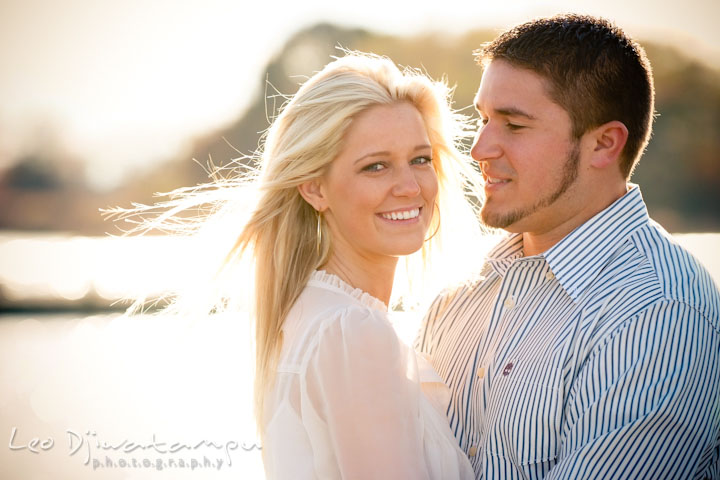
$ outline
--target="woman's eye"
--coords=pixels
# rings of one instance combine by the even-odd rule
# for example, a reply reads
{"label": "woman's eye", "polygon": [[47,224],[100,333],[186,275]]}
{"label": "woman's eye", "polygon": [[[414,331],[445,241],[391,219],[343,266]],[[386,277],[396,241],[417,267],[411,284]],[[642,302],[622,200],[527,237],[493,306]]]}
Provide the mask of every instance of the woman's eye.
{"label": "woman's eye", "polygon": [[371,172],[376,172],[380,171],[385,168],[384,164],[380,163],[373,163],[362,168],[362,171]]}
{"label": "woman's eye", "polygon": [[418,165],[422,165],[429,164],[432,162],[432,158],[428,156],[421,156],[414,158],[411,162],[411,164]]}

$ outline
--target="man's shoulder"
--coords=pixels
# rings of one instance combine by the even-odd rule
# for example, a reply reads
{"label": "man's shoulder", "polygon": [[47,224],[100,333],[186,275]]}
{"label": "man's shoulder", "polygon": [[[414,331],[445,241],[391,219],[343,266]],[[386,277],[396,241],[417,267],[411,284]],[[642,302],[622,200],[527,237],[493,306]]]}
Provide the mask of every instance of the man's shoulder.
{"label": "man's shoulder", "polygon": [[465,323],[469,315],[477,311],[477,306],[491,297],[482,293],[487,289],[482,288],[489,280],[482,272],[447,287],[437,295],[425,313],[424,319],[413,346],[419,351],[427,353],[437,346],[436,342],[441,338],[448,338],[443,333]]}
{"label": "man's shoulder", "polygon": [[670,234],[654,221],[650,221],[647,225],[637,231],[630,237],[630,241],[640,257],[645,261],[646,273],[654,280],[664,300],[675,301],[684,303],[703,312],[717,316],[720,309],[720,295],[714,282],[705,267]]}
{"label": "man's shoulder", "polygon": [[436,297],[428,310],[428,316],[437,317],[444,315],[450,309],[455,309],[469,303],[473,302],[475,298],[482,295],[482,287],[488,279],[486,274],[486,270],[484,267],[480,272],[443,289]]}
{"label": "man's shoulder", "polygon": [[717,290],[709,273],[702,264],[669,233],[655,222],[651,221],[646,227],[639,230],[630,238],[640,254],[646,257],[651,267],[657,276],[668,297],[683,300],[690,300],[698,294],[710,294],[702,289],[698,290],[698,285],[705,285],[717,295]]}

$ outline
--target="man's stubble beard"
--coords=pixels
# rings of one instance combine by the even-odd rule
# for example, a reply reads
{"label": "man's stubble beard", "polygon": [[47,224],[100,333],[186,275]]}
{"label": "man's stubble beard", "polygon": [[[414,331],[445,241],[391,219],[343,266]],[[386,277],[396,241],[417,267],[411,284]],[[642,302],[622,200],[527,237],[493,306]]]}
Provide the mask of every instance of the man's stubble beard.
{"label": "man's stubble beard", "polygon": [[541,209],[551,205],[559,199],[573,184],[577,178],[579,169],[580,149],[579,142],[575,141],[572,150],[569,154],[563,168],[563,175],[559,186],[550,194],[536,201],[532,206],[515,210],[510,212],[493,215],[483,207],[481,211],[481,219],[488,227],[504,229]]}

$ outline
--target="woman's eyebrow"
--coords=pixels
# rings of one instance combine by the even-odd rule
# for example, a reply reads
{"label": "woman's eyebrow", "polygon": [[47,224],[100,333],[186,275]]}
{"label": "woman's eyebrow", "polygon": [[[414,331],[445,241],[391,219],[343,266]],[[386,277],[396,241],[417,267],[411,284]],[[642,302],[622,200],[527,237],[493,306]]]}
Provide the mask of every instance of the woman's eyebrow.
{"label": "woman's eyebrow", "polygon": [[[377,152],[372,152],[364,155],[356,159],[352,164],[356,164],[366,158],[371,157],[376,157],[388,156],[392,153],[388,151],[379,151]],[[414,147],[413,151],[424,150],[432,147],[428,144],[421,144]]]}

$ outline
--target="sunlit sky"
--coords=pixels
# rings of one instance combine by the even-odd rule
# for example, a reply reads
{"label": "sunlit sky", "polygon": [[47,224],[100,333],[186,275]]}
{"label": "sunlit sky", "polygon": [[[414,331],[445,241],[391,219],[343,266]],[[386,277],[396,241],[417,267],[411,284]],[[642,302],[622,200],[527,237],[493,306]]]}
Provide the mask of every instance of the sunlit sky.
{"label": "sunlit sky", "polygon": [[65,148],[86,161],[88,179],[98,188],[114,186],[129,170],[182,154],[192,137],[226,124],[241,115],[244,106],[261,84],[263,66],[293,33],[322,20],[348,26],[359,26],[388,33],[411,34],[428,30],[456,33],[479,27],[504,28],[535,16],[570,11],[607,16],[636,37],[683,43],[715,65],[720,64],[720,34],[715,24],[720,15],[720,3],[715,0],[688,0],[680,2],[609,0],[505,1],[455,0],[415,3],[369,0],[362,2],[336,2],[325,0],[297,2],[218,0],[62,0],[0,0],[0,168],[29,147],[38,129],[54,130]]}

